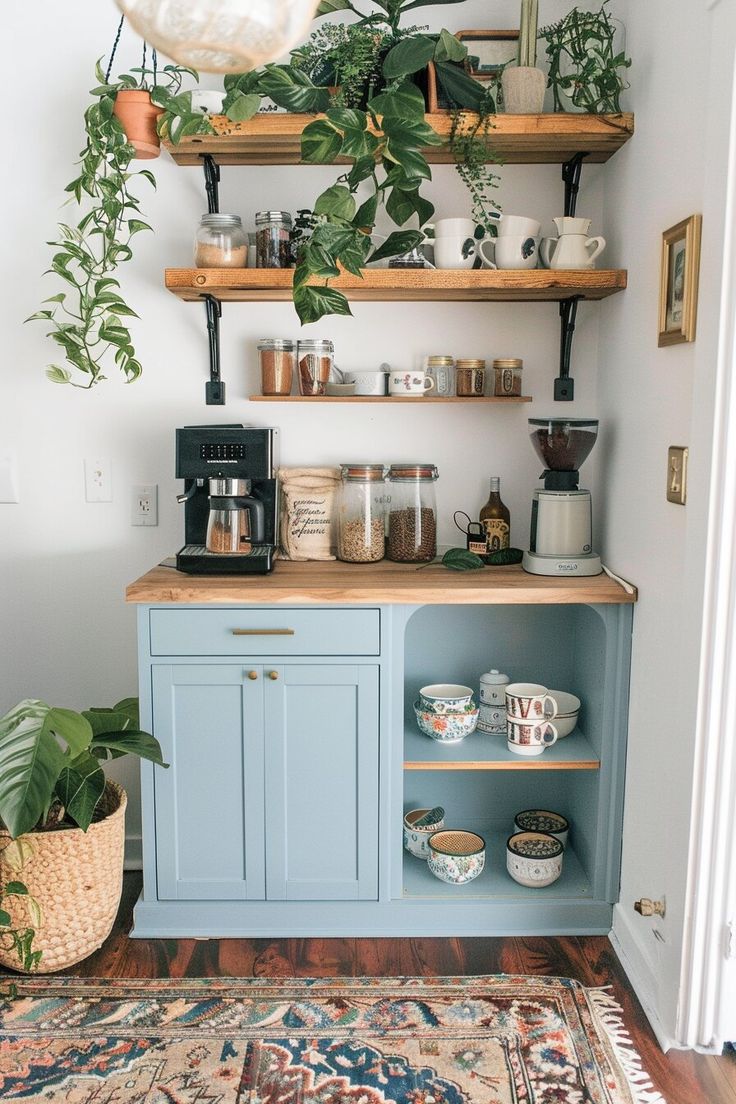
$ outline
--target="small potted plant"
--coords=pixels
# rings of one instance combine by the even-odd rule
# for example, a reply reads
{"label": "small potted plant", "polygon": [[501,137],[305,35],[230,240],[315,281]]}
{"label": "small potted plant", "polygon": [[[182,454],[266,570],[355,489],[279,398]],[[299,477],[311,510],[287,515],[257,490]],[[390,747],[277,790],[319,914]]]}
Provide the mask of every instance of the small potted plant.
{"label": "small potted plant", "polygon": [[165,767],[159,745],[154,736],[139,729],[137,700],[125,698],[110,709],[93,708],[80,713],[32,700],[24,700],[0,719],[0,965],[26,972],[59,970],[82,960],[99,947],[109,934],[118,908],[122,886],[126,794],[118,784],[105,778],[103,762],[131,753]]}
{"label": "small potted plant", "polygon": [[544,73],[536,67],[537,53],[538,18],[538,0],[521,0],[520,31],[516,66],[510,65],[504,69],[501,78],[505,109],[509,114],[536,114],[542,112],[546,85],[546,79]]}

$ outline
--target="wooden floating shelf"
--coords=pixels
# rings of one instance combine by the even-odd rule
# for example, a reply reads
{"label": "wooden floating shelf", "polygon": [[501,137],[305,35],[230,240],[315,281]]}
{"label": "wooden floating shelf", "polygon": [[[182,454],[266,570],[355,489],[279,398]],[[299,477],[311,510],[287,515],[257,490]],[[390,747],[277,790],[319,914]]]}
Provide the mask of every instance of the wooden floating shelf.
{"label": "wooden floating shelf", "polygon": [[[563,163],[579,152],[587,153],[587,162],[605,163],[634,133],[634,116],[630,113],[601,115],[555,113],[534,115],[498,115],[494,117],[487,138],[488,147],[500,155],[506,164]],[[321,116],[301,114],[274,113],[259,115],[245,122],[233,123],[223,115],[211,117],[216,134],[185,136],[177,146],[163,143],[178,165],[198,165],[204,155],[211,155],[219,165],[275,165],[301,163],[301,135],[305,127]],[[452,163],[453,158],[448,146],[452,123],[450,113],[426,114],[425,119],[445,141],[445,145],[423,151],[431,164]]]}
{"label": "wooden floating shelf", "polygon": [[[559,301],[575,297],[591,300],[601,299],[627,288],[626,270],[490,270],[452,270],[368,268],[362,278],[346,273],[331,281],[330,286],[341,290],[353,301],[458,301],[475,302],[504,301]],[[279,269],[218,269],[189,268],[165,270],[165,286],[176,296],[185,301],[198,301],[208,294],[224,302],[287,301],[291,299],[293,270]]]}
{"label": "wooden floating shelf", "polygon": [[533,402],[532,396],[504,397],[487,396],[479,397],[461,397],[399,396],[304,396],[297,395],[278,396],[250,395],[250,402],[304,402],[313,404],[328,403],[377,403],[392,404],[421,403],[425,406],[442,403],[468,403],[475,404],[494,403],[504,405]]}
{"label": "wooden floating shelf", "polygon": [[486,734],[477,730],[460,743],[448,746],[433,740],[417,730],[412,722],[405,732],[404,747],[404,770],[498,771],[519,770],[597,770],[600,766],[599,760],[585,736],[578,729],[535,757],[523,757],[508,750],[505,737]]}

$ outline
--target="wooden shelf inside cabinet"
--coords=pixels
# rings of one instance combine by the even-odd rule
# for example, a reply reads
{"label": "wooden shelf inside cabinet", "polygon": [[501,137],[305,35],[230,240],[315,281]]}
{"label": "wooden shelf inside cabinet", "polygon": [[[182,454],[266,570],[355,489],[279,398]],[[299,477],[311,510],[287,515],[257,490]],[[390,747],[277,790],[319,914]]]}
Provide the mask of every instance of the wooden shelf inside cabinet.
{"label": "wooden shelf inside cabinet", "polygon": [[250,401],[259,402],[304,402],[316,405],[323,403],[376,403],[393,404],[420,403],[426,406],[442,403],[469,403],[477,405],[488,403],[507,405],[532,402],[532,396],[502,397],[489,396],[479,397],[453,397],[407,396],[302,396],[298,395],[278,396],[250,395]]}
{"label": "wooden shelf inside cabinet", "polygon": [[[487,136],[488,147],[502,156],[504,163],[564,163],[580,152],[586,152],[588,162],[605,163],[634,133],[634,115],[629,113],[598,115],[557,113],[533,115],[495,115]],[[210,155],[219,165],[275,165],[301,163],[301,135],[305,127],[319,117],[315,115],[275,113],[259,115],[245,122],[233,123],[224,116],[212,116],[215,135],[186,135],[178,145],[164,144],[178,165],[198,165],[204,155]],[[427,160],[433,164],[454,162],[448,145],[453,120],[449,113],[425,115],[426,120],[444,140],[444,144],[424,151]],[[466,113],[472,122],[474,113]]]}
{"label": "wooden shelf inside cabinet", "polygon": [[[359,301],[464,301],[468,302],[511,301],[560,301],[572,298],[598,300],[625,289],[627,282],[626,270],[450,270],[376,269],[365,269],[362,278],[346,273],[331,281],[331,286],[344,292],[349,299]],[[223,302],[288,301],[292,296],[292,270],[276,269],[218,269],[188,268],[165,270],[165,283],[168,290],[184,301],[199,301],[205,296],[211,296]]]}
{"label": "wooden shelf inside cabinet", "polygon": [[460,743],[448,746],[433,740],[412,727],[406,727],[404,744],[404,770],[461,770],[465,771],[492,770],[599,770],[600,761],[586,737],[577,729],[537,757],[523,757],[508,750],[505,737],[486,734],[477,730]]}

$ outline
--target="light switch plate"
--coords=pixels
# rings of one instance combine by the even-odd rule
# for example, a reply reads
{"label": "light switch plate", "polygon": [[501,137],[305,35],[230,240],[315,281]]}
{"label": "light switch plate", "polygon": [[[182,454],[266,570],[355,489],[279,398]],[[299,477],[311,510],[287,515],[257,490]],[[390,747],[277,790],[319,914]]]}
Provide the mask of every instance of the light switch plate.
{"label": "light switch plate", "polygon": [[681,446],[669,446],[668,453],[667,490],[666,496],[668,501],[676,504],[685,505],[687,496],[687,480],[688,448]]}

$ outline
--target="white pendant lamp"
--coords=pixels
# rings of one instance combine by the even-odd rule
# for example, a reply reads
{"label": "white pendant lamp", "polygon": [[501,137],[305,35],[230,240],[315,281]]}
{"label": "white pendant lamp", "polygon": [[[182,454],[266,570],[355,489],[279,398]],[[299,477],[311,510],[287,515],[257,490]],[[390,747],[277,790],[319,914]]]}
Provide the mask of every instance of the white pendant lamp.
{"label": "white pendant lamp", "polygon": [[208,72],[244,72],[278,58],[287,52],[302,37],[315,14],[318,0],[115,0],[134,28],[144,39],[177,63]]}

